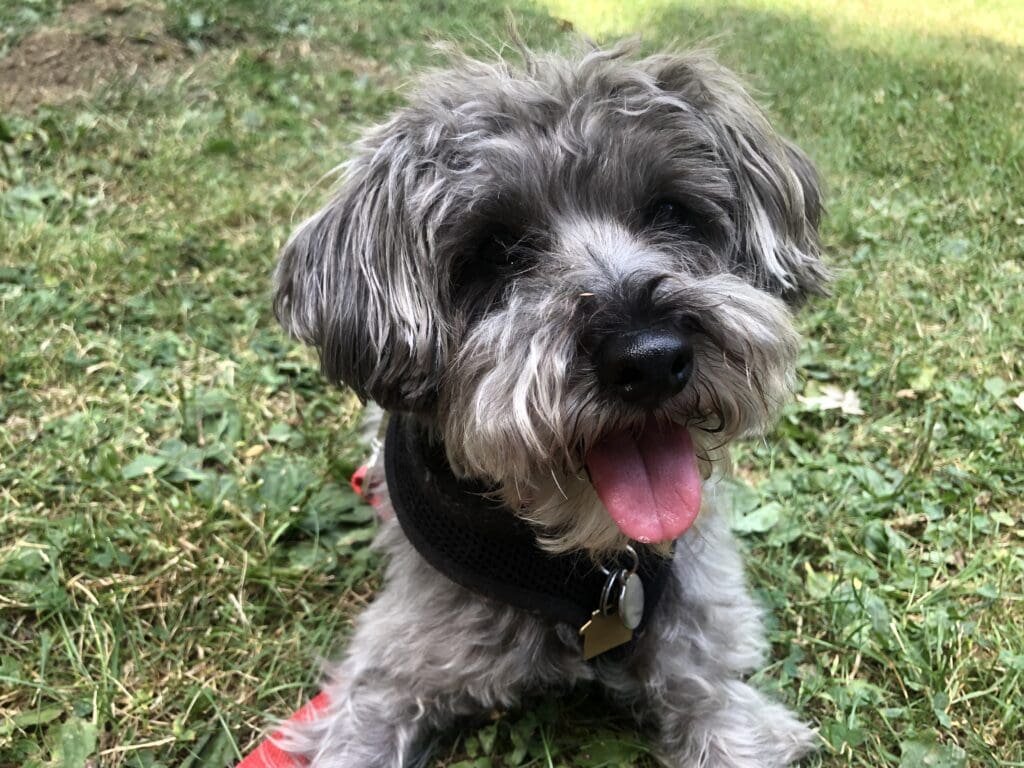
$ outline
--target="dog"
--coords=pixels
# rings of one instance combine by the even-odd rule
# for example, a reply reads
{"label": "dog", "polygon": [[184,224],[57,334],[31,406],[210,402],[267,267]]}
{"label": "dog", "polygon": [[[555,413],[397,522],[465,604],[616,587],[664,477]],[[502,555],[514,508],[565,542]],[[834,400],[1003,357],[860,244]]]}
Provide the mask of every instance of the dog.
{"label": "dog", "polygon": [[289,334],[317,349],[325,377],[380,405],[391,418],[379,472],[387,479],[379,502],[387,514],[376,544],[388,555],[384,589],[359,619],[345,658],[327,671],[328,706],[309,722],[291,727],[281,743],[316,768],[397,768],[425,763],[433,735],[460,721],[514,705],[527,695],[594,681],[653,734],[653,753],[667,766],[740,768],[790,765],[815,748],[814,729],[744,681],[766,653],[761,609],[750,596],[718,479],[729,471],[728,445],[769,430],[793,388],[799,340],[792,314],[810,295],[825,294],[829,276],[817,237],[823,202],[819,177],[805,153],[775,132],[739,80],[705,50],[640,57],[633,45],[559,55],[520,51],[486,63],[458,54],[447,68],[426,74],[405,105],[359,140],[334,199],[298,227],[283,249],[275,274],[275,314]]}

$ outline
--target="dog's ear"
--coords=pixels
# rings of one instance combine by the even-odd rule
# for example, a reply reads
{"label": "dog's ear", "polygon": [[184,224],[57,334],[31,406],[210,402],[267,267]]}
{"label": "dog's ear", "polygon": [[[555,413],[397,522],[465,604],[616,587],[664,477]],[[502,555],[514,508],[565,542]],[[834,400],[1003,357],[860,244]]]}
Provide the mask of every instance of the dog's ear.
{"label": "dog's ear", "polygon": [[737,187],[738,208],[735,212],[738,258],[742,267],[750,271],[755,282],[796,307],[810,295],[825,295],[830,273],[821,261],[818,229],[823,209],[820,179],[811,161],[797,146],[777,135],[760,109],[734,75],[704,52],[684,55],[654,56],[641,63],[656,80],[659,88],[686,102],[707,121],[720,156],[729,168]]}
{"label": "dog's ear", "polygon": [[317,348],[324,374],[334,382],[349,385],[362,399],[373,399],[387,409],[422,410],[432,404],[441,368],[441,355],[436,279],[429,265],[429,247],[423,231],[422,203],[416,207],[410,199],[421,182],[421,167],[400,148],[404,138],[386,125],[364,145],[351,166],[340,191],[328,205],[297,228],[285,246],[275,273],[274,311],[284,328],[293,336]]}

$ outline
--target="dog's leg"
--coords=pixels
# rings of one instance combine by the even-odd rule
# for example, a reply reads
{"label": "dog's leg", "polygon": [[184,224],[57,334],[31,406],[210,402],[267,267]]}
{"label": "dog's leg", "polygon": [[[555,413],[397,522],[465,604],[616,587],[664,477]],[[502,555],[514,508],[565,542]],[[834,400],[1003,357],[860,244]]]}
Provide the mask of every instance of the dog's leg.
{"label": "dog's leg", "polygon": [[817,745],[816,734],[785,708],[741,680],[743,676],[760,666],[765,649],[760,610],[748,593],[736,544],[722,516],[712,510],[677,546],[673,580],[662,599],[652,625],[641,640],[635,656],[627,666],[602,665],[598,676],[656,731],[658,755],[671,768],[779,768],[790,765]]}
{"label": "dog's leg", "polygon": [[360,618],[346,658],[332,670],[326,690],[331,705],[317,720],[291,728],[286,736],[286,747],[308,758],[313,768],[406,768],[422,764],[429,756],[430,736],[462,718],[478,716],[514,704],[524,691],[571,683],[592,676],[576,650],[562,643],[542,622],[516,610],[486,601],[450,582],[426,564],[410,546],[395,523],[389,523],[380,538],[390,557],[385,589]]}

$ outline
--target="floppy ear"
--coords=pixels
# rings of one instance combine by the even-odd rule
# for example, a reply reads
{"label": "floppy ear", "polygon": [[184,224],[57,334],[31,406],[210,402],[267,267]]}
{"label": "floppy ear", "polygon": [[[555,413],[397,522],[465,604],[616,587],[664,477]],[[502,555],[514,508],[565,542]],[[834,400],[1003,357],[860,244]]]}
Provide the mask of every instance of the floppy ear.
{"label": "floppy ear", "polygon": [[661,88],[688,102],[707,121],[719,154],[732,174],[737,189],[738,207],[734,212],[738,266],[748,271],[756,284],[798,306],[811,294],[826,295],[829,272],[821,261],[818,228],[823,211],[820,178],[808,157],[795,145],[777,135],[762,112],[735,76],[704,52],[685,55],[656,56],[642,62]]}
{"label": "floppy ear", "polygon": [[323,372],[333,382],[346,384],[364,399],[371,398],[387,409],[420,410],[432,403],[442,366],[436,282],[427,233],[429,206],[411,204],[416,189],[424,183],[422,167],[403,148],[408,139],[387,125],[364,144],[340,191],[328,205],[301,225],[285,245],[275,272],[274,310],[279,321],[292,336],[318,348]]}

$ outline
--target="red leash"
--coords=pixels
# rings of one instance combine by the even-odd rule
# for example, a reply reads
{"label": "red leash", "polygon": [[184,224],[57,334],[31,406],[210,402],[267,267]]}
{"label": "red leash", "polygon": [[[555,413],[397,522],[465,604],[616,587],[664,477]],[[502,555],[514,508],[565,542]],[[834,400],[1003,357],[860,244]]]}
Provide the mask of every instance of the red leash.
{"label": "red leash", "polygon": [[[306,765],[306,761],[292,756],[280,749],[276,742],[282,735],[280,731],[275,731],[272,735],[260,743],[258,747],[241,761],[235,768],[301,768]],[[327,707],[329,701],[326,693],[321,692],[303,707],[291,718],[288,722],[303,722],[314,718],[319,712]]]}
{"label": "red leash", "polygon": [[[236,768],[303,768],[307,761],[293,757],[278,747],[276,741],[282,737],[281,731],[275,731],[237,764]],[[353,489],[368,503],[377,507],[380,500],[374,496],[374,487],[367,487],[366,478],[368,466],[364,464],[354,472],[350,482]],[[291,717],[288,722],[302,722],[310,720],[327,707],[329,700],[326,693],[321,692]]]}

